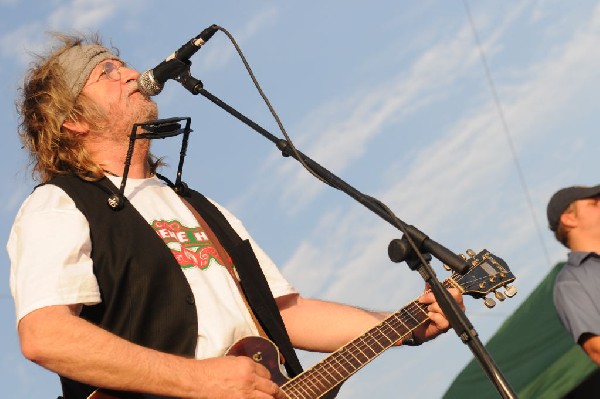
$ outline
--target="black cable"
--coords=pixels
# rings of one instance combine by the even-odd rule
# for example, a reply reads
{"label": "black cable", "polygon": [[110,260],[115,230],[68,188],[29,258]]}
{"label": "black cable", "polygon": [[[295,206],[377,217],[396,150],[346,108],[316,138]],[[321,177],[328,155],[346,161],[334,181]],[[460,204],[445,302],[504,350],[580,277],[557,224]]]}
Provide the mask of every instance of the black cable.
{"label": "black cable", "polygon": [[[238,45],[233,36],[223,27],[215,25],[216,28],[224,33],[231,41],[241,59],[252,81],[276,122],[280,130],[287,141],[289,150],[292,151],[296,158],[308,172],[322,182],[333,188],[343,191],[341,188],[331,181],[325,179],[306,164],[299,152],[296,148],[288,134],[280,119],[267,97],[264,93],[241,49]],[[372,202],[376,204],[393,220],[394,224],[403,234],[419,261],[424,264],[428,263],[418,247],[408,233],[405,224],[392,212],[390,208],[375,198],[361,193],[364,199]]]}

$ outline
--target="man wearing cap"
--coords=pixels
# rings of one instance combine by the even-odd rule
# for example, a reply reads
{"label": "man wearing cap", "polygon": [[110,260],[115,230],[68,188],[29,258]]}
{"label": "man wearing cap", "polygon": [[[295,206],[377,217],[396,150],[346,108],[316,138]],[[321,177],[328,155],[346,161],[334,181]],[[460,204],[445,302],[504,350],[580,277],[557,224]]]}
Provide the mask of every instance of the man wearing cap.
{"label": "man wearing cap", "polygon": [[[182,398],[284,398],[284,392],[272,381],[268,369],[246,357],[224,356],[234,341],[249,335],[265,335],[279,346],[289,375],[302,371],[292,347],[331,353],[382,320],[387,314],[302,297],[283,277],[272,261],[251,238],[240,222],[225,209],[193,190],[178,193],[155,172],[160,163],[150,152],[149,140],[137,140],[130,162],[124,205],[119,211],[108,207],[106,198],[117,190],[123,176],[132,125],[157,118],[157,105],[138,91],[138,74],[96,39],[60,35],[61,45],[48,55],[39,58],[26,77],[20,101],[21,139],[30,153],[35,174],[42,182],[26,200],[16,216],[7,246],[11,262],[10,288],[14,297],[21,348],[27,358],[60,375],[64,399],[78,399],[101,394],[96,388]],[[419,298],[427,306],[429,320],[414,330],[414,340],[424,343],[450,327],[431,292]],[[451,291],[462,307],[462,298],[456,290]],[[131,397],[119,392],[115,397]]]}
{"label": "man wearing cap", "polygon": [[594,362],[600,364],[600,185],[591,187],[583,186],[574,186],[561,189],[552,196],[548,204],[547,213],[550,228],[559,242],[571,250],[568,255],[567,263],[557,276],[554,291],[554,300],[556,309],[563,324],[577,342]]}

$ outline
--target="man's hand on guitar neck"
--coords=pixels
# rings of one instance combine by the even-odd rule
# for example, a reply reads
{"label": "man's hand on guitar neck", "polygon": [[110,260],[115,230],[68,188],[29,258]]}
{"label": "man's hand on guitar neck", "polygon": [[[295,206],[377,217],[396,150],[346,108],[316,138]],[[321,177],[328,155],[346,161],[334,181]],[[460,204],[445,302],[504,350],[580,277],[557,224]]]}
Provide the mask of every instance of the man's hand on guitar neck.
{"label": "man's hand on guitar neck", "polygon": [[[414,338],[419,344],[430,340],[447,331],[450,327],[449,322],[443,313],[433,293],[427,287],[424,294],[418,298],[419,303],[427,306],[429,320],[414,330]],[[452,296],[463,311],[465,310],[463,297],[459,290],[455,288],[449,288],[448,291]]]}

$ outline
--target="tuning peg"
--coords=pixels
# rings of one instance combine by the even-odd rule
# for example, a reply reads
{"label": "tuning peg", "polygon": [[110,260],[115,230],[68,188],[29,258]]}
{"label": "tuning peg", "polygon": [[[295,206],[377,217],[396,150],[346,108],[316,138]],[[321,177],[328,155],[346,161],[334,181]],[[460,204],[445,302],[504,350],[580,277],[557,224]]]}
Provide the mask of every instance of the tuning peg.
{"label": "tuning peg", "polygon": [[514,297],[517,293],[517,288],[514,286],[508,286],[508,284],[505,288],[505,294],[510,298]]}
{"label": "tuning peg", "polygon": [[446,264],[441,265],[443,266],[443,267],[446,271],[450,271],[452,269]]}
{"label": "tuning peg", "polygon": [[466,253],[472,258],[475,257],[476,253],[471,249],[467,249]]}
{"label": "tuning peg", "polygon": [[495,297],[500,301],[504,301],[506,298],[506,296],[502,293],[498,291],[494,291]]}
{"label": "tuning peg", "polygon": [[496,303],[492,298],[486,297],[484,300],[484,302],[485,306],[489,308],[493,308],[496,304]]}

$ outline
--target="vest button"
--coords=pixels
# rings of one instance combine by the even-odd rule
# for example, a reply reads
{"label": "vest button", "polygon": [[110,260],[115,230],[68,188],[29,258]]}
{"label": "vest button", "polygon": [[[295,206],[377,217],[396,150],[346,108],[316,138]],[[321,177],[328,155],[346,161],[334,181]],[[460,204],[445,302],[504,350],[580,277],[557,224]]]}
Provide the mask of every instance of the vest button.
{"label": "vest button", "polygon": [[195,304],[195,299],[193,295],[194,294],[189,294],[186,298],[187,303],[191,305]]}

